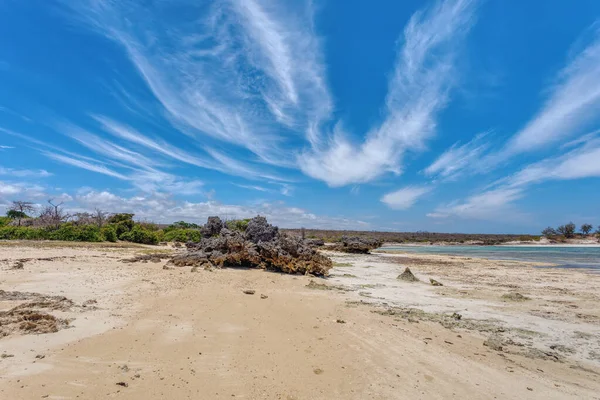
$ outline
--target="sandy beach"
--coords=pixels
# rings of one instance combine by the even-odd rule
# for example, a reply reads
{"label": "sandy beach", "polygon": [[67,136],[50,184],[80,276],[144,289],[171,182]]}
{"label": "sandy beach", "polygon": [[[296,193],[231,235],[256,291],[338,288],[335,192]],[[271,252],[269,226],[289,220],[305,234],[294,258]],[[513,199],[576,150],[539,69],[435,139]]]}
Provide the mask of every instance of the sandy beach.
{"label": "sandy beach", "polygon": [[[37,301],[37,310],[57,318],[55,333],[32,334],[33,325],[3,324],[0,339],[0,399],[100,399],[111,398],[134,399],[437,399],[458,398],[481,399],[600,399],[600,340],[599,275],[583,271],[540,268],[534,263],[473,259],[451,256],[393,254],[354,255],[328,252],[335,264],[327,279],[244,269],[218,269],[164,268],[166,261],[131,263],[121,262],[136,255],[178,251],[167,247],[14,242],[0,242],[0,309],[6,322],[11,309]],[[408,282],[396,279],[408,265],[420,282]],[[431,278],[444,286],[431,286]]]}

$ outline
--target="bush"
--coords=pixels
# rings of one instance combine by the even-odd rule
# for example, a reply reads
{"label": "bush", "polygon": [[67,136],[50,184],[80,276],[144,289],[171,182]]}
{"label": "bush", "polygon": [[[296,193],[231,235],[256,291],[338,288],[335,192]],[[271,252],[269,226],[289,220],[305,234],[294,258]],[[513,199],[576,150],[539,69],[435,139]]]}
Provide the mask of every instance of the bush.
{"label": "bush", "polygon": [[49,239],[49,233],[46,229],[39,228],[21,227],[13,226],[7,226],[3,227],[0,227],[0,240],[40,240]]}
{"label": "bush", "polygon": [[184,222],[186,221],[178,221],[165,228],[164,231],[165,233],[173,230],[186,229],[196,229],[198,230],[202,227],[198,225],[199,224]]}
{"label": "bush", "polygon": [[115,242],[119,239],[118,238],[116,230],[113,226],[107,225],[109,226],[106,226],[101,229],[101,233],[104,239],[105,240],[109,242]]}
{"label": "bush", "polygon": [[181,242],[183,243],[191,241],[192,242],[199,242],[202,236],[199,230],[193,229],[176,229],[170,230],[165,232],[163,241],[174,242]]}
{"label": "bush", "polygon": [[101,242],[105,240],[101,232],[101,229],[96,225],[86,225],[78,228],[78,239],[76,239],[80,241],[91,242]]}
{"label": "bush", "polygon": [[11,218],[7,217],[0,217],[0,227],[8,226],[11,222],[12,221]]}
{"label": "bush", "polygon": [[247,229],[250,219],[243,219],[239,220],[234,220],[226,221],[225,225],[228,229],[243,232]]}
{"label": "bush", "polygon": [[120,236],[120,239],[126,241],[143,244],[150,244],[155,245],[159,243],[159,238],[157,232],[153,232],[146,229],[139,225],[135,225],[131,231],[127,232]]}
{"label": "bush", "polygon": [[50,231],[49,238],[52,240],[75,241],[79,241],[79,233],[76,227],[71,223],[67,223],[60,225],[55,231]]}

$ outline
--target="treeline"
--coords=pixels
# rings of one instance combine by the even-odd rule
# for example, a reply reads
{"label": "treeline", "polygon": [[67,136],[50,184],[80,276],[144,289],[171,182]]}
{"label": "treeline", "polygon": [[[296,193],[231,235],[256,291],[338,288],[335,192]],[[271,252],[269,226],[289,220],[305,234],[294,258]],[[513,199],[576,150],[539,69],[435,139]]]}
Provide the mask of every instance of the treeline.
{"label": "treeline", "polygon": [[[556,228],[548,227],[543,230],[542,233],[545,237],[550,238],[561,236],[565,238],[574,238],[578,235],[576,225],[572,222],[564,225],[561,225]],[[585,237],[589,236],[592,232],[594,228],[592,224],[584,223],[579,227],[580,236]],[[600,224],[594,233],[594,234],[600,236]]]}
{"label": "treeline", "polygon": [[0,240],[52,240],[94,242],[115,242],[119,240],[129,242],[154,245],[164,241],[182,242],[199,241],[202,237],[199,225],[181,221],[162,228],[155,223],[134,221],[134,214],[125,213],[111,214],[98,209],[91,213],[87,212],[71,213],[66,212],[61,203],[57,205],[50,199],[47,206],[40,209],[31,203],[22,201],[15,201],[7,212],[5,217],[0,217]]}
{"label": "treeline", "polygon": [[308,238],[321,239],[327,242],[340,242],[343,236],[347,236],[365,238],[378,240],[383,242],[398,243],[421,243],[425,244],[434,243],[462,243],[486,245],[494,245],[514,241],[539,241],[541,236],[531,235],[505,234],[471,234],[449,233],[442,233],[419,231],[421,232],[393,232],[371,231],[333,230],[311,229],[281,229],[282,231]]}

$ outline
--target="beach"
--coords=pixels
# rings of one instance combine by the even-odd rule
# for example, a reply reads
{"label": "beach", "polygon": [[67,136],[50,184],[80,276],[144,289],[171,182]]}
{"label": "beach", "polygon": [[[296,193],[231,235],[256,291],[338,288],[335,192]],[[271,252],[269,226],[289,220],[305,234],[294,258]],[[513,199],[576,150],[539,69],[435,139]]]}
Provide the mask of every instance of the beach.
{"label": "beach", "polygon": [[[131,263],[122,262],[138,255],[169,254],[178,250],[165,246],[119,245],[34,242],[1,242],[0,247],[1,291],[0,311],[6,312],[28,301],[14,292],[66,297],[70,302],[51,297],[62,306],[43,309],[61,321],[55,333],[34,334],[10,328],[0,340],[0,397],[10,399],[102,399],[109,398],[140,399],[158,398],[189,399],[437,399],[456,398],[483,399],[600,399],[600,342],[599,275],[577,270],[542,268],[536,263],[483,260],[456,256],[392,253],[359,255],[325,252],[335,263],[328,279],[302,275],[288,275],[253,269],[199,269],[168,267],[165,260]],[[419,281],[411,282],[396,279],[408,266]],[[443,285],[433,287],[430,278]]]}

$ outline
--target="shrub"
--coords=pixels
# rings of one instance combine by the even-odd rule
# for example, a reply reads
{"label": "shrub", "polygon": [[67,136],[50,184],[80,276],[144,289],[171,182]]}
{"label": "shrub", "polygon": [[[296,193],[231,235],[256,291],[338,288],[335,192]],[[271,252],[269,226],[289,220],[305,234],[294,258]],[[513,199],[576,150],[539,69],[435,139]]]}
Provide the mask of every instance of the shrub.
{"label": "shrub", "polygon": [[230,220],[225,223],[226,227],[231,230],[234,230],[242,232],[246,231],[250,219],[241,219],[239,220]]}
{"label": "shrub", "polygon": [[184,243],[189,241],[194,242],[199,242],[202,236],[199,230],[193,229],[173,229],[175,230],[170,230],[164,233],[164,241],[175,242],[180,242]]}
{"label": "shrub", "polygon": [[66,223],[60,225],[56,230],[50,231],[49,238],[52,240],[75,241],[79,241],[79,233],[76,227],[71,223]]}
{"label": "shrub", "polygon": [[86,225],[78,228],[78,239],[76,239],[80,241],[93,242],[103,242],[104,238],[101,232],[101,229],[96,225]]}
{"label": "shrub", "polygon": [[21,227],[15,226],[6,226],[4,227],[0,227],[0,239],[5,240],[38,240],[49,239],[49,234],[47,230],[40,228]]}
{"label": "shrub", "polygon": [[186,221],[178,221],[165,228],[164,231],[167,232],[174,230],[183,229],[198,229],[198,230],[202,227],[198,225],[199,224],[184,222]]}
{"label": "shrub", "polygon": [[150,244],[154,245],[159,243],[159,238],[157,232],[153,232],[146,229],[139,225],[135,225],[131,231],[127,232],[120,236],[120,239],[126,241],[143,244]]}
{"label": "shrub", "polygon": [[9,217],[0,217],[0,227],[8,226],[10,224],[11,220],[11,218]]}
{"label": "shrub", "polygon": [[110,226],[106,226],[101,229],[101,233],[104,239],[105,240],[109,242],[116,242],[118,239],[117,233],[115,228],[114,227],[109,225]]}

